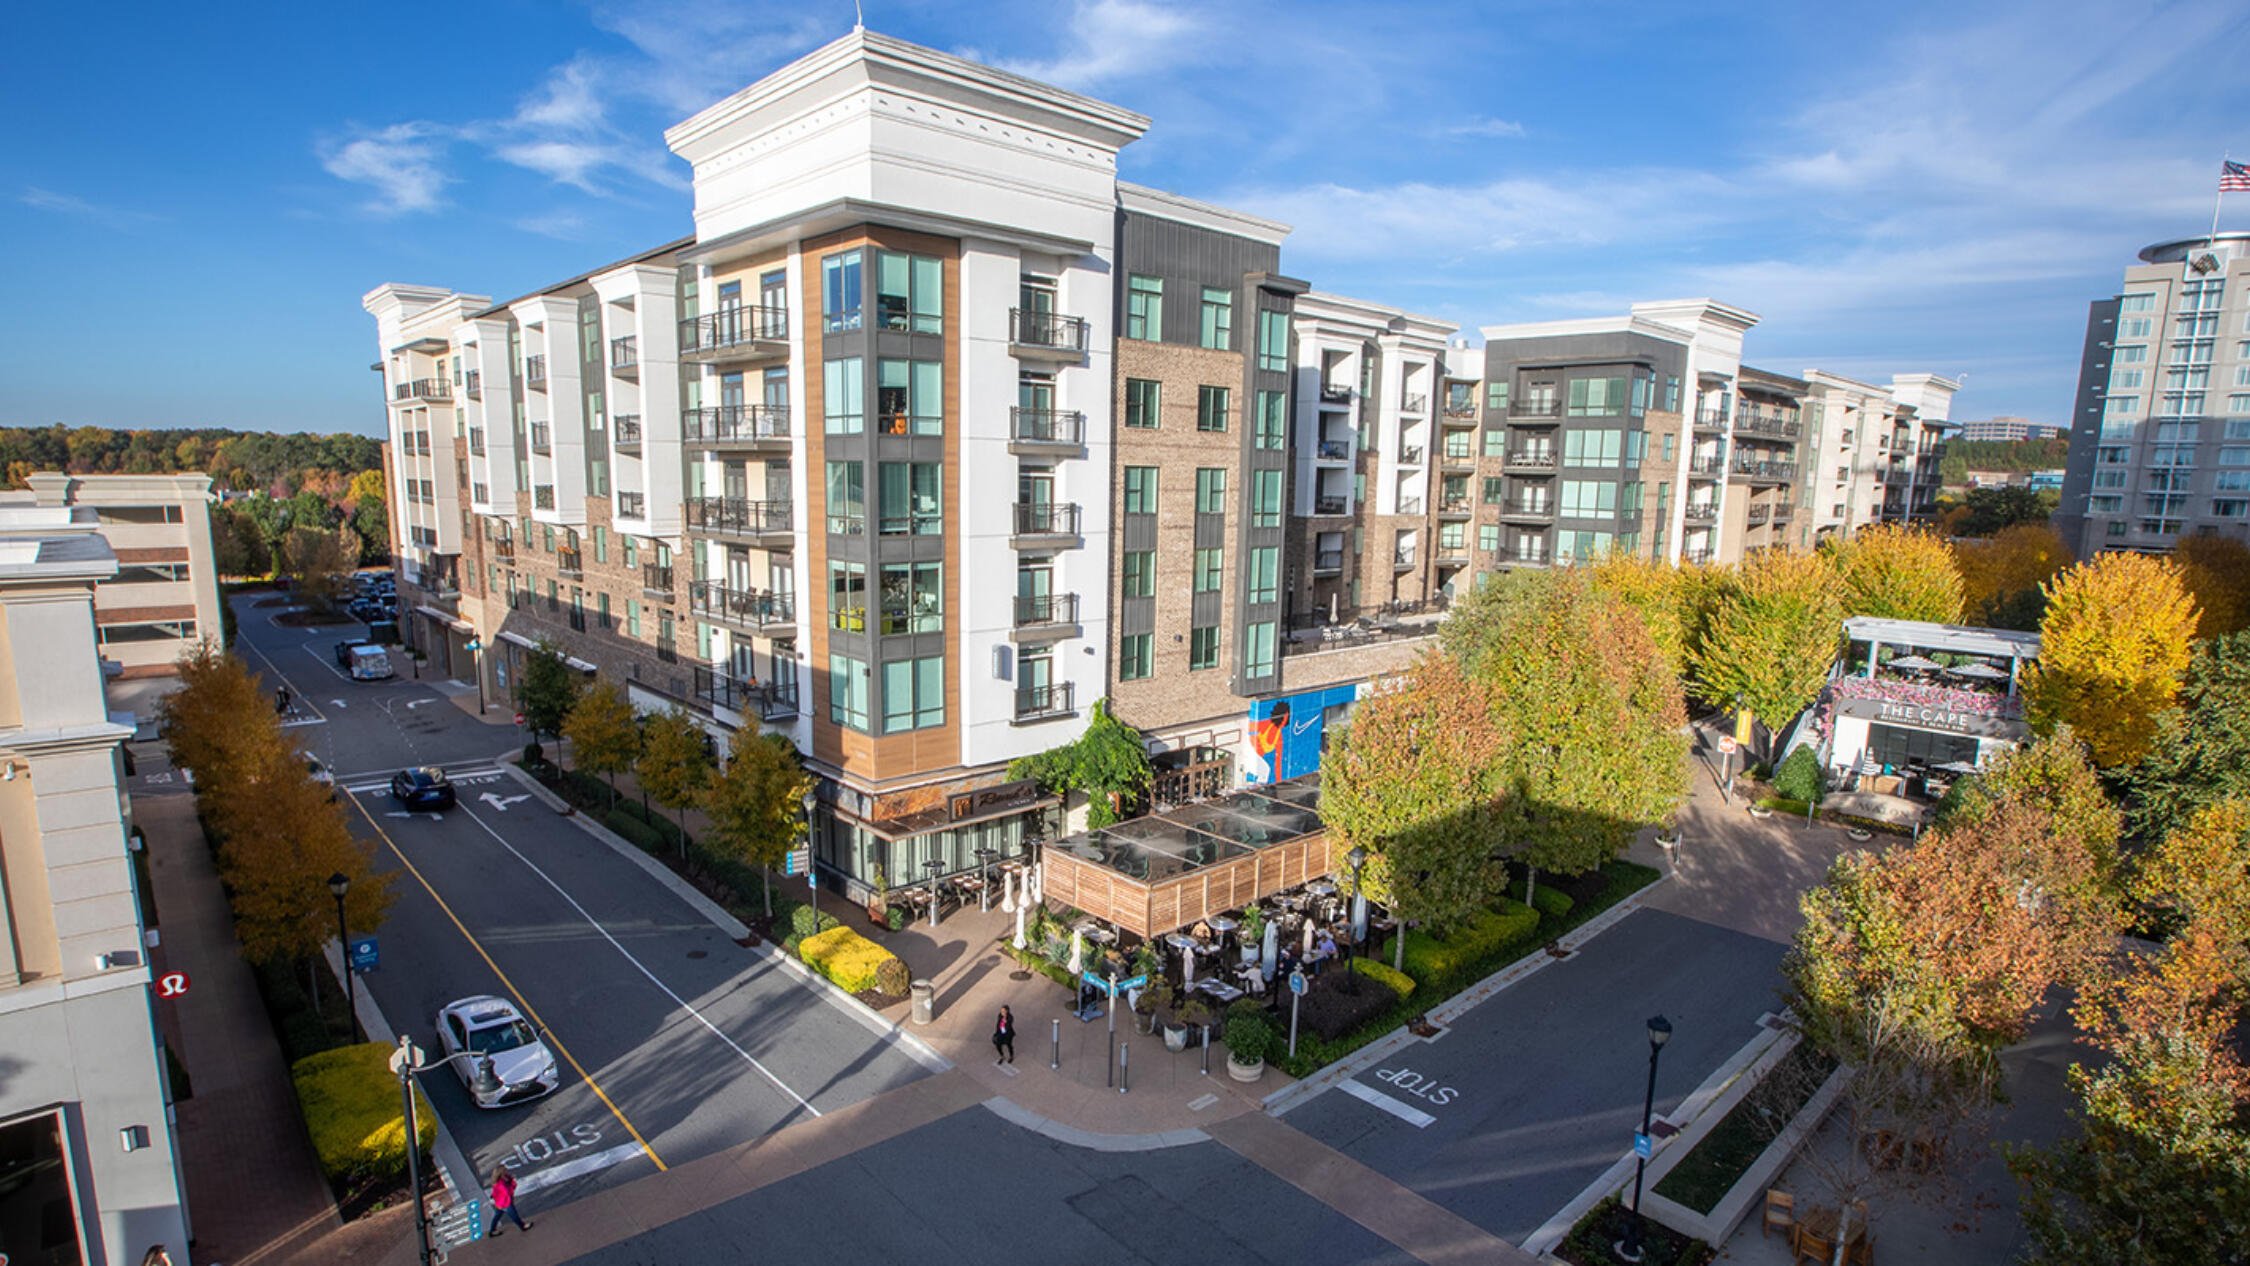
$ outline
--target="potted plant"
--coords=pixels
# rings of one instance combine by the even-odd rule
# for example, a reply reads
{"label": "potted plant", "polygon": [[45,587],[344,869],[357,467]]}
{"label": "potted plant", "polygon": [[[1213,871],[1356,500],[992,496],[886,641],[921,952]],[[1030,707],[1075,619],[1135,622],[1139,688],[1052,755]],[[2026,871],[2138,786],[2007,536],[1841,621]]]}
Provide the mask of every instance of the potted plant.
{"label": "potted plant", "polygon": [[882,927],[889,927],[889,907],[885,869],[879,864],[872,869],[870,894],[865,908],[871,922]]}
{"label": "potted plant", "polygon": [[1182,1047],[1202,1045],[1204,1038],[1204,1030],[1217,1018],[1211,1005],[1201,994],[1192,997],[1180,1007],[1176,1020],[1183,1032]]}
{"label": "potted plant", "polygon": [[1265,918],[1261,908],[1253,905],[1245,909],[1238,930],[1242,963],[1253,964],[1258,963],[1265,926]]}
{"label": "potted plant", "polygon": [[1660,822],[1655,840],[1658,846],[1668,852],[1677,849],[1681,841],[1681,834],[1676,814],[1667,814],[1665,818]]}
{"label": "potted plant", "polygon": [[1272,1029],[1263,1015],[1242,1009],[1230,1013],[1223,1036],[1229,1050],[1228,1069],[1230,1077],[1237,1082],[1252,1083],[1261,1078],[1272,1043]]}
{"label": "potted plant", "polygon": [[1149,1034],[1155,1030],[1155,1017],[1159,1011],[1169,1006],[1172,1001],[1172,992],[1169,983],[1158,976],[1137,992],[1133,1000],[1133,1008],[1136,1014],[1136,1027],[1140,1033]]}

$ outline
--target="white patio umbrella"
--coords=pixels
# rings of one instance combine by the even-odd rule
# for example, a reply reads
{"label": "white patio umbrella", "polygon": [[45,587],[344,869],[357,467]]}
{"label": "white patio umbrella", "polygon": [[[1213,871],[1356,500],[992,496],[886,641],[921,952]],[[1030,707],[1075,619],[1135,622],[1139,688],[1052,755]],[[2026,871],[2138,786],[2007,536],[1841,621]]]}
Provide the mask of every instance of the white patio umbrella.
{"label": "white patio umbrella", "polygon": [[1181,949],[1183,963],[1182,991],[1184,992],[1192,988],[1195,978],[1196,956],[1192,949]]}
{"label": "white patio umbrella", "polygon": [[1894,658],[1886,663],[1889,668],[1919,672],[1933,670],[1941,667],[1936,661],[1912,654]]}
{"label": "white patio umbrella", "polygon": [[1020,951],[1025,949],[1027,945],[1027,940],[1025,928],[1025,908],[1020,904],[1015,912],[1015,929],[1012,943],[1014,948]]}
{"label": "white patio umbrella", "polygon": [[1278,955],[1278,920],[1270,920],[1265,923],[1260,971],[1265,980],[1270,982],[1275,978]]}
{"label": "white patio umbrella", "polygon": [[1075,927],[1072,931],[1068,971],[1074,979],[1083,973],[1083,934]]}
{"label": "white patio umbrella", "polygon": [[1308,956],[1312,953],[1314,941],[1314,921],[1309,915],[1304,919],[1301,955]]}
{"label": "white patio umbrella", "polygon": [[1978,661],[1948,669],[1950,675],[1971,679],[1987,681],[2006,680],[2009,674],[1988,664]]}
{"label": "white patio umbrella", "polygon": [[1003,913],[1013,913],[1017,906],[1015,887],[1015,871],[1003,871],[1004,885],[1004,896],[1000,907]]}
{"label": "white patio umbrella", "polygon": [[1969,762],[1956,760],[1939,764],[1935,767],[1936,771],[1958,775],[1966,775],[1978,772],[1977,767]]}

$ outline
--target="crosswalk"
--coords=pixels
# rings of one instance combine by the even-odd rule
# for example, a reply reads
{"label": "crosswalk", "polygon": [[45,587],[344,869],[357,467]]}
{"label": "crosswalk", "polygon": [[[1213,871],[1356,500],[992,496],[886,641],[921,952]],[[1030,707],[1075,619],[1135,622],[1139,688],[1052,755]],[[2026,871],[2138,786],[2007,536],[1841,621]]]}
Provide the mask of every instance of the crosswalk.
{"label": "crosswalk", "polygon": [[[496,766],[486,765],[480,767],[458,770],[448,768],[446,771],[451,782],[458,787],[481,785],[500,781],[508,775]],[[338,780],[350,794],[359,795],[388,792],[390,785],[390,778],[363,774]],[[353,781],[353,779],[374,779],[369,781]]]}

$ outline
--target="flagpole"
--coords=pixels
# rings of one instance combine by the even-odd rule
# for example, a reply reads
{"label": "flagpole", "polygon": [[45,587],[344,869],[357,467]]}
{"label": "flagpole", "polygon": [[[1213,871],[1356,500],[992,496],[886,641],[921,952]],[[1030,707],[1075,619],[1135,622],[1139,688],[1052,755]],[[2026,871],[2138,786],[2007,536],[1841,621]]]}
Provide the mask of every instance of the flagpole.
{"label": "flagpole", "polygon": [[2214,212],[2210,233],[2207,238],[2207,252],[2215,247],[2215,241],[2226,184],[2226,164],[2231,161],[2231,154],[2223,152],[2222,165],[2222,175],[2215,199]]}

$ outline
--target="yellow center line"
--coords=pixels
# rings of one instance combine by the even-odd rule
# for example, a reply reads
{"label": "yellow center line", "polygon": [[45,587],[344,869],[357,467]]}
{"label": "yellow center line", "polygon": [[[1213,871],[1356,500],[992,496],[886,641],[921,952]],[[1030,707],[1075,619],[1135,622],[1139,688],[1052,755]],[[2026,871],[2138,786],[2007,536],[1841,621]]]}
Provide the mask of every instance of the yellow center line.
{"label": "yellow center line", "polygon": [[526,1015],[545,1033],[546,1039],[569,1063],[661,1172],[669,1169],[633,1124],[547,1025],[513,982],[430,883],[368,811],[357,796],[346,795],[348,800],[389,848],[400,863],[424,889],[461,934],[495,974]]}

